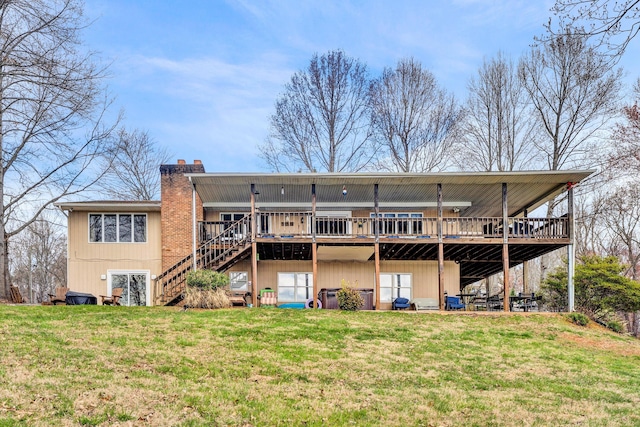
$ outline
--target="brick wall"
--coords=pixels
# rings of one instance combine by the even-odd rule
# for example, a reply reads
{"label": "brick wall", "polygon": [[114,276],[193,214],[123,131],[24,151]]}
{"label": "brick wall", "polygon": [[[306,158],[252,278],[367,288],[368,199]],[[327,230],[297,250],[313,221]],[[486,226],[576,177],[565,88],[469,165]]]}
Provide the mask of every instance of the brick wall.
{"label": "brick wall", "polygon": [[[164,271],[193,252],[192,233],[193,229],[192,218],[192,188],[188,178],[183,175],[187,173],[204,173],[205,169],[200,160],[195,160],[193,164],[188,164],[183,160],[178,160],[178,164],[170,165],[164,165],[160,166],[161,182],[161,205],[162,253],[162,267]],[[203,211],[202,202],[196,193],[196,221],[203,221]]]}

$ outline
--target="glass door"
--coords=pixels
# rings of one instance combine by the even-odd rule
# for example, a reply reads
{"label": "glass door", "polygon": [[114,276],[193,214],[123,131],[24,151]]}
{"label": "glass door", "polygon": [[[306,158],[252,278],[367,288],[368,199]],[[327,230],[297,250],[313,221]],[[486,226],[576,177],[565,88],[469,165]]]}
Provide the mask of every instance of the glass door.
{"label": "glass door", "polygon": [[150,305],[148,298],[149,294],[148,289],[149,280],[148,279],[148,273],[144,272],[113,272],[109,274],[109,296],[114,288],[123,288],[122,296],[119,303],[124,306],[143,306]]}

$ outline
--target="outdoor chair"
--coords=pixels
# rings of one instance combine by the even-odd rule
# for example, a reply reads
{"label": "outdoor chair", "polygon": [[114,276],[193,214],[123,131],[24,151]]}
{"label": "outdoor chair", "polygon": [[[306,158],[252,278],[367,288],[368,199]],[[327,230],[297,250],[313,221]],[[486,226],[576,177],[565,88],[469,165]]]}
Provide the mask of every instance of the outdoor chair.
{"label": "outdoor chair", "polygon": [[229,299],[232,306],[237,305],[245,307],[247,306],[246,298],[248,293],[250,296],[250,293],[242,291],[229,291]]}
{"label": "outdoor chair", "polygon": [[403,310],[409,308],[410,308],[411,305],[409,299],[402,297],[397,297],[392,303],[392,309],[395,310]]}
{"label": "outdoor chair", "polygon": [[537,308],[537,305],[535,293],[519,293],[519,297],[523,298],[522,303],[521,301],[521,306],[524,311],[530,311],[535,308]]}
{"label": "outdoor chair", "polygon": [[122,296],[123,288],[115,288],[112,290],[112,294],[113,295],[109,296],[100,295],[102,305],[110,305],[119,306],[121,297]]}
{"label": "outdoor chair", "polygon": [[461,302],[459,297],[450,296],[446,296],[445,307],[446,310],[456,310],[465,309],[466,305],[465,304]]}
{"label": "outdoor chair", "polygon": [[261,293],[260,300],[260,306],[263,307],[275,307],[277,303],[277,298],[275,292],[272,290],[263,289],[260,293]]}
{"label": "outdoor chair", "polygon": [[50,301],[53,305],[57,305],[58,303],[65,304],[66,304],[66,294],[68,290],[68,287],[64,286],[66,287],[56,287],[55,290],[55,294],[48,294]]}
{"label": "outdoor chair", "polygon": [[503,302],[501,297],[499,295],[495,295],[488,298],[487,299],[487,310],[502,310],[504,306],[503,307]]}

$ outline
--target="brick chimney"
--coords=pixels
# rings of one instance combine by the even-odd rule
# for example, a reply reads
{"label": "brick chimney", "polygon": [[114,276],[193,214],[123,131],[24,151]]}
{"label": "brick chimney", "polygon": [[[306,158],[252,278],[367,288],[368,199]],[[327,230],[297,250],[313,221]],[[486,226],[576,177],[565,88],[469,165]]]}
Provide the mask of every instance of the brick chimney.
{"label": "brick chimney", "polygon": [[[162,267],[164,271],[188,255],[192,253],[192,188],[188,178],[183,175],[189,173],[205,173],[205,168],[200,160],[194,160],[193,164],[186,164],[185,160],[179,159],[175,165],[160,165],[161,183],[161,211],[162,253]],[[196,193],[196,221],[203,221],[204,212],[201,199]]]}

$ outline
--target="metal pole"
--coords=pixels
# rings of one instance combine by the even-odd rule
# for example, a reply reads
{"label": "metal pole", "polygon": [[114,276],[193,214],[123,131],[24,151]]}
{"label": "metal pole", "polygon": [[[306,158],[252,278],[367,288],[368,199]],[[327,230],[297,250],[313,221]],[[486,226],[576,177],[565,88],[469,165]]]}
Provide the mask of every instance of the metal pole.
{"label": "metal pole", "polygon": [[195,187],[192,181],[191,177],[189,177],[189,181],[191,185],[192,189],[192,246],[193,270],[196,271],[197,269],[197,256],[196,233],[196,194]]}
{"label": "metal pole", "polygon": [[443,234],[443,214],[442,183],[437,183],[437,220],[438,254],[438,277],[439,299],[439,306],[440,310],[445,310],[445,291],[444,268],[444,257]]}
{"label": "metal pole", "polygon": [[250,187],[251,222],[251,284],[252,304],[255,308],[257,306],[258,288],[258,271],[257,273],[258,265],[258,258],[257,243],[256,239],[257,235],[257,224],[258,222],[256,216],[256,192],[255,185],[253,182]]}
{"label": "metal pole", "polygon": [[568,311],[571,312],[575,311],[575,287],[574,283],[575,265],[574,231],[575,222],[574,213],[574,198],[573,191],[574,183],[567,183],[568,191],[568,211],[567,220],[568,224],[569,244],[567,249],[568,251],[568,301]]}
{"label": "metal pole", "polygon": [[502,183],[502,197],[503,229],[503,254],[502,252],[503,259],[504,291],[503,307],[505,312],[510,312],[510,287],[509,266],[510,268],[508,237],[509,233],[508,214],[508,192],[507,183]]}

